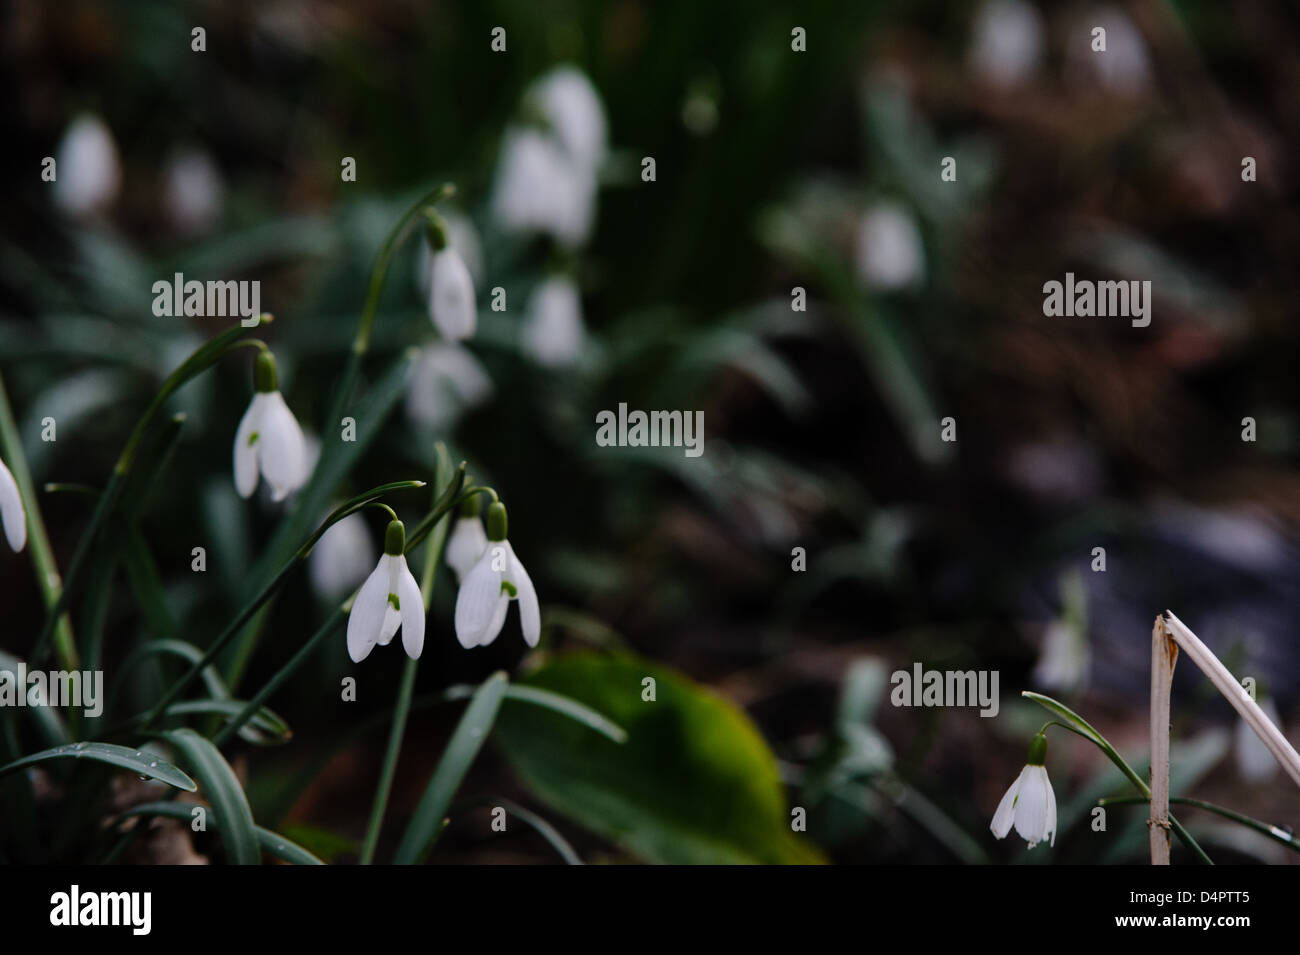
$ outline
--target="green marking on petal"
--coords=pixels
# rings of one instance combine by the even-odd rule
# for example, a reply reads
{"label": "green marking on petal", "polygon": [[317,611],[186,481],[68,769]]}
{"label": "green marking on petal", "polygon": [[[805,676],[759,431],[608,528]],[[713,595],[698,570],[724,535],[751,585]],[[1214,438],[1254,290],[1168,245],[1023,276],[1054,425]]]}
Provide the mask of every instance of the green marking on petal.
{"label": "green marking on petal", "polygon": [[501,586],[501,591],[508,593],[512,600],[517,598],[517,591],[516,587],[507,581],[502,581]]}
{"label": "green marking on petal", "polygon": [[388,603],[391,604],[394,610],[400,611],[400,602],[398,596],[393,593],[388,593]]}
{"label": "green marking on petal", "polygon": [[251,446],[259,439],[259,432],[254,431],[250,435],[248,441],[248,445]]}

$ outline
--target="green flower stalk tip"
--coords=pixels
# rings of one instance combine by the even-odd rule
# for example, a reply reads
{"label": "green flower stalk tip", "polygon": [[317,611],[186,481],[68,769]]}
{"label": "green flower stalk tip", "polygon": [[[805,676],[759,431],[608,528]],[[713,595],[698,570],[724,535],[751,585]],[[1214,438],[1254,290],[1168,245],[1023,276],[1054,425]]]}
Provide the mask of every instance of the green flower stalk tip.
{"label": "green flower stalk tip", "polygon": [[447,229],[444,220],[430,208],[426,213],[426,237],[430,247],[435,252],[445,250],[448,245]]}
{"label": "green flower stalk tip", "polygon": [[[462,502],[460,508],[460,517],[468,519],[480,517],[481,503],[478,499],[477,495],[468,495]],[[468,477],[465,483],[469,483]]]}
{"label": "green flower stalk tip", "polygon": [[1033,737],[1030,744],[1027,765],[1034,766],[1041,766],[1045,764],[1045,757],[1047,749],[1047,741],[1044,734],[1040,733]]}
{"label": "green flower stalk tip", "polygon": [[254,370],[254,379],[256,391],[260,393],[268,393],[278,391],[278,377],[275,359],[270,350],[262,350],[257,354]]}
{"label": "green flower stalk tip", "polygon": [[506,540],[508,523],[506,507],[499,501],[495,501],[489,506],[487,514],[487,534],[489,541],[497,542]]}
{"label": "green flower stalk tip", "polygon": [[404,554],[406,537],[403,523],[399,520],[394,519],[388,525],[385,537],[385,554],[392,556],[400,556]]}

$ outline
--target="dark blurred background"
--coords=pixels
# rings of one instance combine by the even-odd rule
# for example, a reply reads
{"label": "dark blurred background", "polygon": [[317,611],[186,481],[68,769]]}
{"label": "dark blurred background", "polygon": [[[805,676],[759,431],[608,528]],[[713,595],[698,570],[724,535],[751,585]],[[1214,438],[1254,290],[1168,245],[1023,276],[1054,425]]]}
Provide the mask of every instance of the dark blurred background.
{"label": "dark blurred background", "polygon": [[[1300,696],[1296,327],[1292,318],[1300,16],[1292,4],[1243,2],[798,4],[294,2],[154,4],[11,1],[4,15],[5,109],[0,252],[0,363],[35,479],[102,485],[129,429],[166,373],[225,320],[153,317],[151,283],[172,276],[260,279],[286,398],[308,432],[333,437],[323,416],[356,326],[378,243],[419,193],[446,179],[477,263],[480,333],[468,346],[492,385],[488,396],[457,404],[425,376],[439,413],[399,400],[337,494],[430,472],[437,438],[510,505],[511,540],[542,595],[545,654],[618,646],[706,685],[750,715],[775,755],[790,805],[809,808],[808,836],[832,862],[1142,861],[1146,839],[1141,809],[1114,809],[1106,836],[1088,829],[1088,808],[1123,782],[1082,740],[1055,736],[1049,764],[1061,808],[1061,835],[1050,851],[994,842],[986,825],[1043,715],[1016,695],[1031,688],[1069,701],[1138,765],[1145,747],[1150,625],[1169,607],[1296,726]],[[188,416],[180,448],[141,521],[180,631],[201,646],[235,610],[280,509],[234,496],[229,443],[250,393],[248,364],[236,356],[177,396]],[[259,817],[346,861],[363,826],[401,663],[394,649],[366,661],[359,703],[338,706],[337,681],[352,670],[339,639],[271,703],[296,729],[290,747],[239,755]],[[586,74],[602,102],[609,133],[591,233],[576,244],[504,230],[493,204],[507,126],[527,122],[530,85],[564,63]],[[1234,714],[1186,660],[1175,680],[1175,788],[1287,826],[1300,821],[1296,791],[1241,739]],[[513,619],[489,650],[463,652],[451,634],[452,587],[437,588],[417,694],[532,665]],[[410,242],[392,267],[362,385],[374,387],[405,350],[435,339],[419,291],[419,242]],[[890,706],[888,673],[912,665],[1000,671],[1001,714]],[[586,344],[561,368],[537,360],[519,334],[524,301],[555,268],[579,286]],[[706,453],[595,446],[594,415],[623,401],[632,409],[703,409]],[[1042,284],[1077,278],[1150,280],[1153,320],[1044,317]],[[257,687],[308,637],[333,602],[302,573],[276,602],[244,682]],[[0,648],[23,653],[42,622],[40,596],[20,556],[0,560]],[[415,713],[392,810],[410,812],[455,716],[435,707]],[[38,177],[42,156],[64,156],[78,121],[87,164],[118,164],[99,197],[60,196]],[[497,840],[453,825],[440,848],[444,861],[538,861],[548,856],[540,838]],[[1285,848],[1197,817],[1192,828],[1220,861],[1292,861]],[[124,582],[107,618],[106,669],[149,631]],[[40,505],[64,564],[89,513],[73,495],[45,495]],[[490,749],[466,793],[538,794]],[[586,855],[617,860],[625,851],[572,814],[560,825]],[[195,545],[208,547],[208,574],[188,570]],[[487,308],[491,287],[507,289],[507,312]],[[40,441],[44,416],[57,417],[58,442]],[[340,182],[340,159],[356,158],[356,182]],[[1107,28],[1107,53],[1090,50],[1095,25]],[[424,502],[402,498],[398,512],[415,521]],[[495,26],[506,28],[506,53],[489,47]],[[206,29],[206,52],[191,50],[193,27]],[[655,158],[656,181],[641,180],[642,157]],[[791,310],[793,288],[806,290],[807,311]],[[365,524],[377,556],[381,526]]]}

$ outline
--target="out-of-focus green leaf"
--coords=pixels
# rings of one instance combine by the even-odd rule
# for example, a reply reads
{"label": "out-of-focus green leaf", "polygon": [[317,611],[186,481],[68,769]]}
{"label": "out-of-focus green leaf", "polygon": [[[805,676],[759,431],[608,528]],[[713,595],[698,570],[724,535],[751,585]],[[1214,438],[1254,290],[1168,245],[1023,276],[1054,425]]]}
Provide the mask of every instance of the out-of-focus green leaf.
{"label": "out-of-focus green leaf", "polygon": [[256,865],[260,863],[260,850],[253,817],[246,796],[234,772],[220,752],[211,742],[188,728],[158,734],[175,746],[203,787],[204,793],[221,821],[221,834],[228,861],[233,864]]}
{"label": "out-of-focus green leaf", "polygon": [[[498,736],[512,765],[537,797],[571,819],[607,837],[643,859],[663,863],[808,863],[821,861],[818,851],[793,835],[775,758],[748,717],[728,702],[670,670],[630,656],[583,652],[558,658],[530,677],[525,683],[572,698],[609,717],[628,732],[627,742],[619,745],[558,714],[507,704],[498,723]],[[655,700],[643,701],[643,680],[654,679]]]}
{"label": "out-of-focus green leaf", "polygon": [[[256,825],[254,831],[259,844],[268,854],[294,864],[305,865],[324,865],[323,861],[308,850],[282,835]],[[204,808],[206,812],[206,823],[221,832],[221,819],[215,811],[207,807],[197,807],[191,804],[158,801],[135,806],[120,815],[124,818],[139,816],[160,816],[190,822],[195,808]]]}

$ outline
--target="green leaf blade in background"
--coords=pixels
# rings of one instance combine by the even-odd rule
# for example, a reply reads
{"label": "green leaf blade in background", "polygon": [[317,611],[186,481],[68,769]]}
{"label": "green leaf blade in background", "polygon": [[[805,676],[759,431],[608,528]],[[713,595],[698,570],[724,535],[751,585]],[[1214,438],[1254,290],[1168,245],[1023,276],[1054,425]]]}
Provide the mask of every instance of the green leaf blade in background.
{"label": "green leaf blade in background", "polygon": [[220,752],[211,742],[191,729],[183,728],[158,735],[176,747],[199,781],[207,798],[221,823],[220,830],[228,861],[233,864],[260,865],[261,857],[256,828],[247,798],[234,772]]}
{"label": "green leaf blade in background", "polygon": [[[621,745],[558,713],[508,700],[497,723],[497,737],[514,769],[539,800],[646,861],[669,864],[812,863],[823,861],[818,851],[791,831],[789,811],[774,756],[750,719],[734,705],[668,669],[629,656],[582,652],[559,657],[528,678],[524,684],[561,694],[600,712],[628,733]],[[643,702],[641,683],[647,676],[655,679],[656,701]]]}

